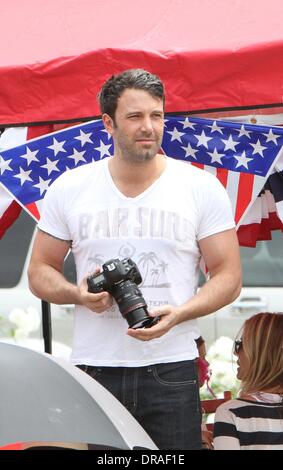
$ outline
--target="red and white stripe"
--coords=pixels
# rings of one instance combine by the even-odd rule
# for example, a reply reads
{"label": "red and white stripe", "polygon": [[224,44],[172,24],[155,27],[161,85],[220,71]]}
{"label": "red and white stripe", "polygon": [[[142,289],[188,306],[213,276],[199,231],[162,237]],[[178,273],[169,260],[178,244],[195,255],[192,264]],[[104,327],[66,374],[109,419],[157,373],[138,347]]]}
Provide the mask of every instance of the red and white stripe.
{"label": "red and white stripe", "polygon": [[[267,190],[258,197],[263,185],[262,178],[255,175],[230,171],[222,168],[217,168],[195,162],[192,165],[210,172],[216,176],[226,189],[230,199],[237,228],[238,239],[241,246],[255,247],[258,240],[269,240],[272,238],[271,231],[279,229],[283,231],[283,200],[276,203],[271,192]],[[283,154],[278,161],[276,167],[273,171],[283,171]]]}
{"label": "red and white stripe", "polygon": [[[209,172],[213,174],[218,178],[225,188],[229,196],[231,203],[235,221],[238,226],[243,215],[247,208],[250,204],[253,198],[257,196],[253,196],[255,192],[254,188],[255,184],[256,177],[250,174],[231,171],[221,168],[216,168],[208,165],[204,165],[193,162],[192,165],[196,166]],[[256,190],[258,195],[261,188]],[[262,188],[262,181],[261,186]]]}

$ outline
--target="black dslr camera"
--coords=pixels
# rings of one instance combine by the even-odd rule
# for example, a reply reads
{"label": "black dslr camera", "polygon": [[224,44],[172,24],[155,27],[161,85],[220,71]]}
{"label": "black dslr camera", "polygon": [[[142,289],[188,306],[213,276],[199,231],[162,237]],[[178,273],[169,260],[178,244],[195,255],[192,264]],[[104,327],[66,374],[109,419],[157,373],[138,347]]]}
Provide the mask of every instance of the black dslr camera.
{"label": "black dslr camera", "polygon": [[158,321],[159,317],[149,317],[147,310],[147,305],[137,285],[142,282],[142,277],[136,264],[131,258],[126,258],[122,260],[116,259],[112,259],[103,264],[101,273],[89,276],[87,279],[88,291],[92,293],[98,293],[103,291],[107,291],[113,296],[117,303],[122,316],[127,320],[130,328],[146,328],[150,327]]}

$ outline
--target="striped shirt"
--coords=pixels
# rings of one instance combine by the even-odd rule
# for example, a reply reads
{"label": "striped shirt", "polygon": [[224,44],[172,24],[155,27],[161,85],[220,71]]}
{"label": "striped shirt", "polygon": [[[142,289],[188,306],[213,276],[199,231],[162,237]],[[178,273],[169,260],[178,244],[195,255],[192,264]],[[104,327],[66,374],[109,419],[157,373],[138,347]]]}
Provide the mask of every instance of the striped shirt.
{"label": "striped shirt", "polygon": [[265,402],[252,401],[244,399],[234,399],[226,402],[218,407],[215,414],[214,431],[214,450],[283,450],[283,427],[282,398],[278,395],[272,394],[272,399],[269,403]]}

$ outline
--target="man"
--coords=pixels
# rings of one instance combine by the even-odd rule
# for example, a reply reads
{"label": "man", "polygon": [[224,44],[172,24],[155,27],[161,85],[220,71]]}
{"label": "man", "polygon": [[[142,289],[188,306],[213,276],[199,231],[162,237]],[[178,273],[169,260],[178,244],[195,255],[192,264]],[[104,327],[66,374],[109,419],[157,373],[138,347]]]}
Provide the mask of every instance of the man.
{"label": "man", "polygon": [[[59,304],[74,303],[76,307],[72,361],[111,391],[131,412],[161,449],[201,449],[201,416],[195,359],[198,355],[195,339],[197,335],[196,318],[209,314],[234,300],[240,292],[241,278],[239,251],[230,205],[226,192],[216,178],[208,173],[157,153],[161,144],[164,127],[164,87],[158,77],[140,69],[133,69],[112,77],[102,87],[99,97],[104,125],[114,142],[114,156],[66,173],[56,180],[46,195],[43,212],[34,246],[29,272],[30,287],[35,295],[50,302]],[[86,278],[88,273],[100,271],[98,267],[110,259],[130,257],[137,263],[143,278],[141,289],[149,308],[150,315],[161,318],[152,328],[127,329],[127,324],[109,293],[88,293]],[[74,253],[79,286],[71,285],[62,275],[63,261],[70,247]],[[199,264],[202,255],[210,274],[210,280],[197,292]]]}

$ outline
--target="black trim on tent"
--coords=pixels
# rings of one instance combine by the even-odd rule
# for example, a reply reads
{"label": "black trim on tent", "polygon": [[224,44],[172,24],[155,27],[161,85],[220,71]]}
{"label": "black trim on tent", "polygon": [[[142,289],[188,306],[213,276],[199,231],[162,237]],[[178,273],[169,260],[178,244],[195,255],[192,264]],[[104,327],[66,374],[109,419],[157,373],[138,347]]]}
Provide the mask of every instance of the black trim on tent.
{"label": "black trim on tent", "polygon": [[[166,112],[165,115],[189,115],[209,113],[246,110],[244,111],[272,108],[283,108],[283,102],[281,103],[261,104],[257,105],[241,106],[227,107],[215,108],[211,108],[195,110],[191,110],[171,112]],[[34,122],[24,122],[20,123],[8,124],[0,123],[0,128],[12,127],[35,126],[40,126],[52,124],[78,123],[91,121],[92,120],[101,119],[101,115],[95,115],[97,116],[82,117],[78,117],[70,119],[62,120],[54,120]]]}

